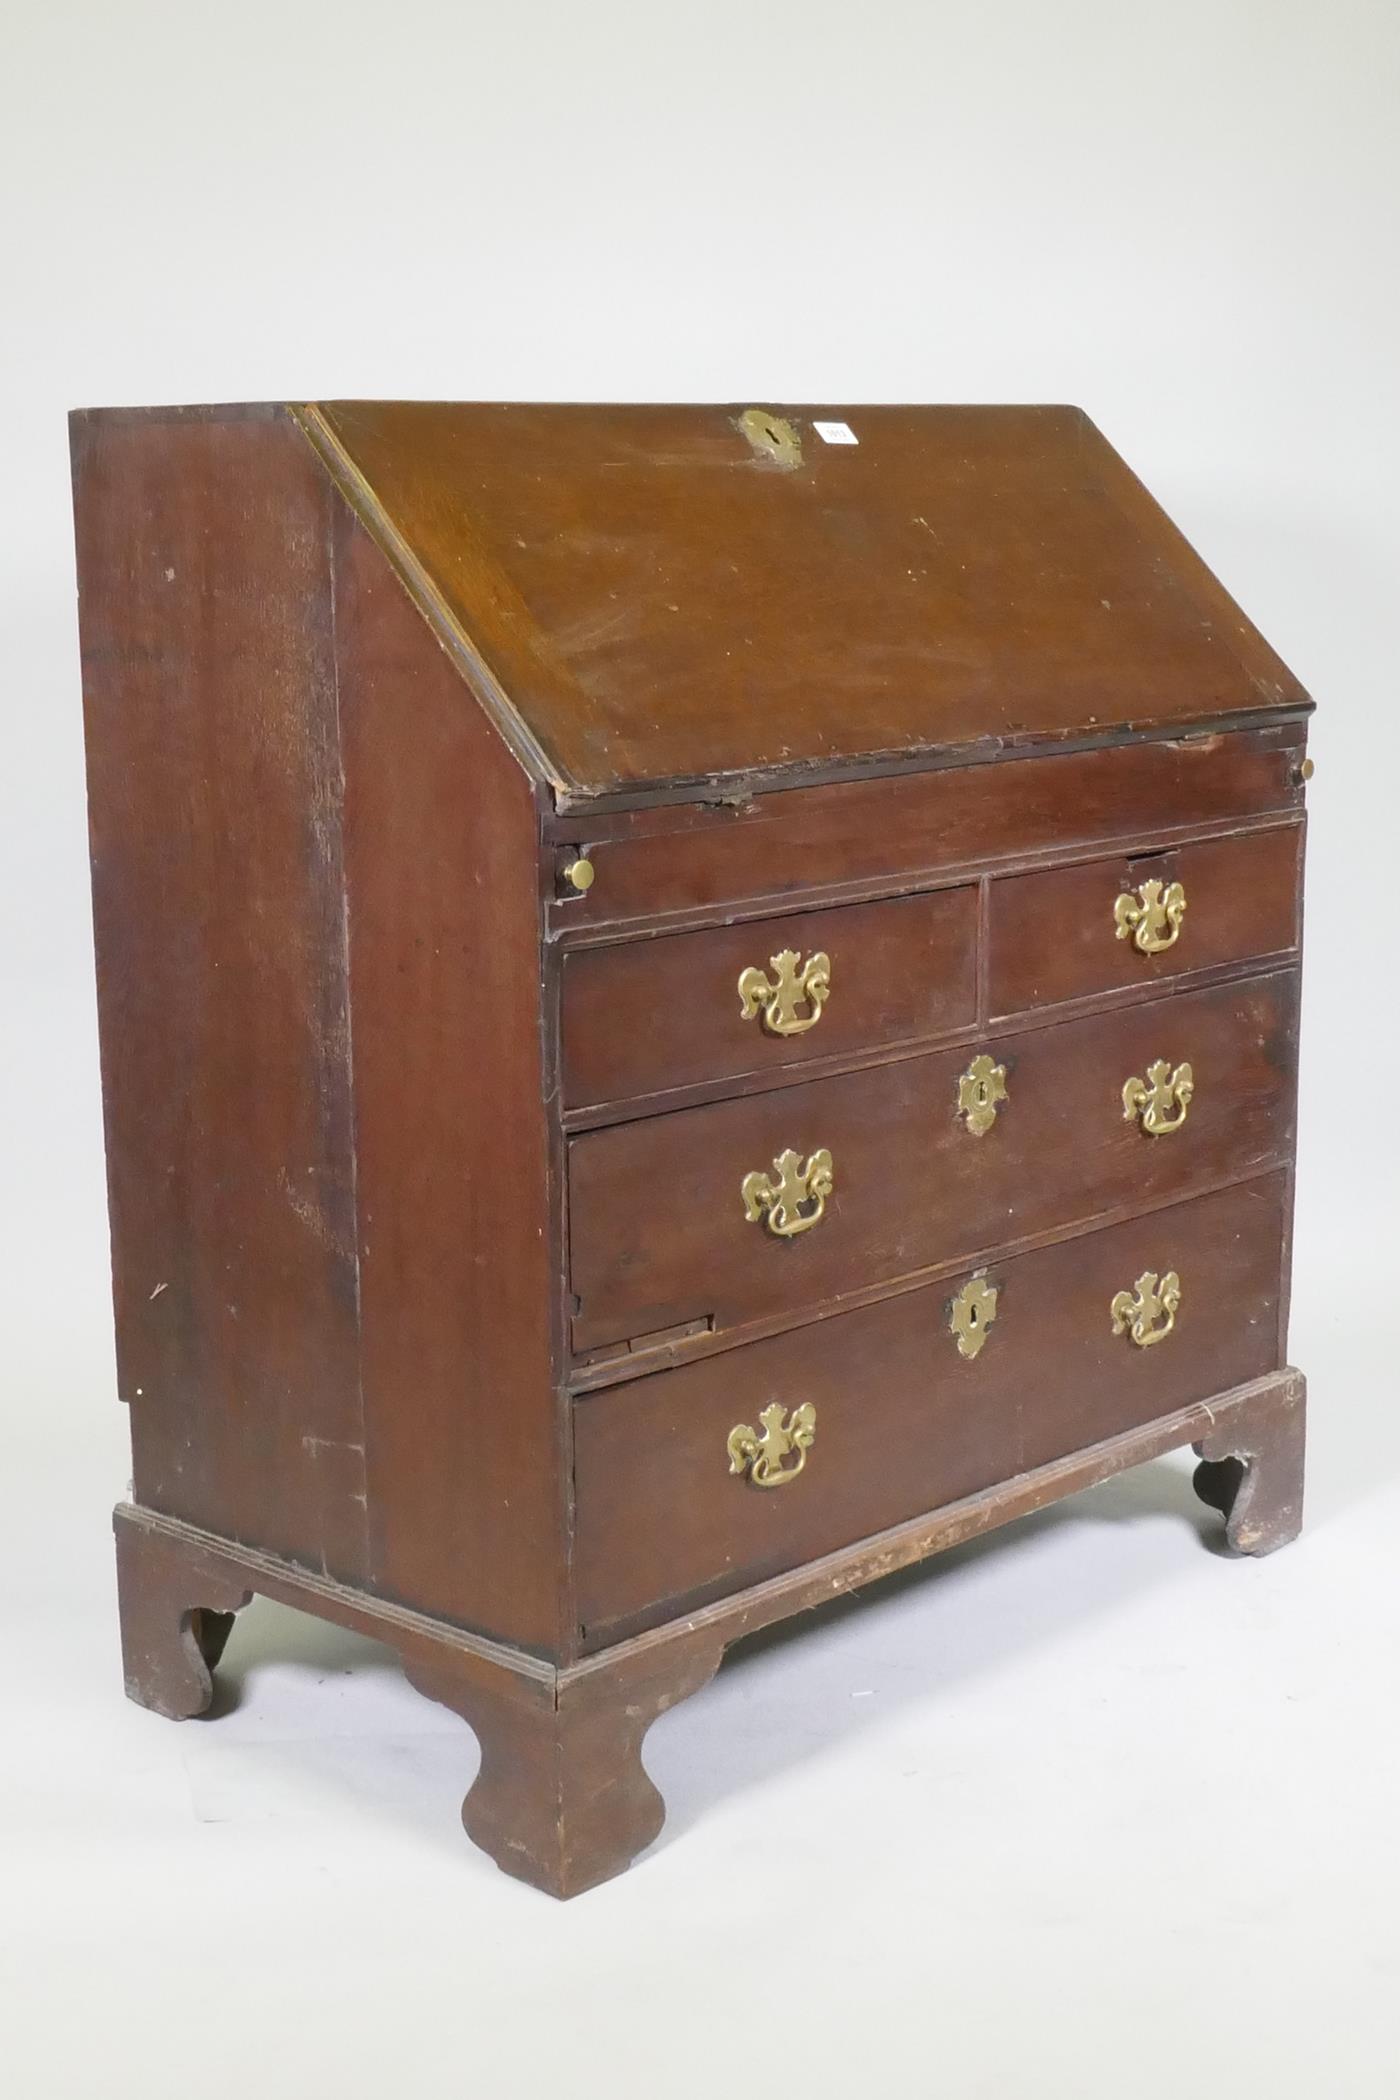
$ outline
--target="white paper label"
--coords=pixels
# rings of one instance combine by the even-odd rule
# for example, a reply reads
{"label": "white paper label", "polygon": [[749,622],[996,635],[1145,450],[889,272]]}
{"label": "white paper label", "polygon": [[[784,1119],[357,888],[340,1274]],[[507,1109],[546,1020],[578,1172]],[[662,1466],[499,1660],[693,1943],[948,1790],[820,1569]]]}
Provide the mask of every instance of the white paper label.
{"label": "white paper label", "polygon": [[825,443],[835,445],[856,445],[859,441],[851,427],[843,421],[828,421],[814,420],[813,427],[818,435]]}

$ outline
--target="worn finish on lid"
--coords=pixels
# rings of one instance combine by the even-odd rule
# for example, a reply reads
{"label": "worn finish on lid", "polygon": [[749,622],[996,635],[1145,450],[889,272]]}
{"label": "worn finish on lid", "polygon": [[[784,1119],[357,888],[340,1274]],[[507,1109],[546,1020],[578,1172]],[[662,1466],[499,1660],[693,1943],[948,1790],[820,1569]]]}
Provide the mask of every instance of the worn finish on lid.
{"label": "worn finish on lid", "polygon": [[462,643],[476,682],[541,772],[573,800],[730,776],[771,779],[1266,717],[1307,706],[1307,695],[1081,411],[1058,407],[542,406],[338,402],[301,414],[344,487],[395,551],[408,580]]}

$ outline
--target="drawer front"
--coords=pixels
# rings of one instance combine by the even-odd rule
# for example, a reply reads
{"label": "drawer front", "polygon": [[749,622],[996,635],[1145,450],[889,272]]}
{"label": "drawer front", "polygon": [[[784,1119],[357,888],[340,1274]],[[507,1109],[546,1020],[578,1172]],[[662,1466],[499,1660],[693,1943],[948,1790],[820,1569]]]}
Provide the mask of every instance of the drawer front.
{"label": "drawer front", "polygon": [[809,1059],[926,1038],[970,1024],[976,1012],[977,891],[966,887],[866,905],[818,911],[572,953],[562,965],[561,1051],[565,1101],[572,1108],[713,1080],[787,1068]]}
{"label": "drawer front", "polygon": [[1302,827],[1293,826],[1154,853],[999,880],[992,885],[989,924],[989,992],[991,1013],[1007,1016],[1093,994],[1171,979],[1181,974],[1296,950],[1299,936]]}
{"label": "drawer front", "polygon": [[[955,1278],[575,1402],[577,1602],[586,1646],[596,1647],[1270,1371],[1280,1364],[1279,1301],[1285,1211],[1284,1178],[1277,1174],[988,1268],[984,1278]],[[997,1293],[976,1355],[964,1355],[950,1318],[963,1286]],[[1137,1292],[1149,1272],[1170,1304],[1169,1275],[1179,1284],[1174,1312]],[[811,1443],[780,1448],[810,1408]],[[754,1484],[767,1460],[770,1486]]]}
{"label": "drawer front", "polygon": [[[584,1352],[698,1322],[722,1329],[755,1320],[800,1315],[844,1294],[1046,1232],[1158,1203],[1284,1158],[1291,1149],[1297,1014],[1297,973],[1286,971],[990,1041],[984,1049],[938,1053],[579,1135],[570,1142],[570,1229],[575,1348]],[[830,1193],[786,1205],[778,1162],[790,1152],[794,1173],[829,1153]],[[749,1175],[763,1176],[779,1200],[763,1205],[761,1189],[743,1193]],[[977,1054],[992,1066],[984,1088],[967,1083]],[[1123,1091],[1135,1079],[1142,1097],[1129,1113]]]}
{"label": "drawer front", "polygon": [[553,911],[559,929],[653,920],[856,884],[908,884],[976,864],[1119,840],[1148,841],[1178,827],[1205,827],[1303,806],[1298,770],[1306,744],[1301,723],[1279,728],[1136,743],[1121,747],[1032,757],[760,794],[736,807],[684,805],[561,820],[551,834],[561,862],[580,850],[592,860],[597,877],[586,895],[571,895]]}

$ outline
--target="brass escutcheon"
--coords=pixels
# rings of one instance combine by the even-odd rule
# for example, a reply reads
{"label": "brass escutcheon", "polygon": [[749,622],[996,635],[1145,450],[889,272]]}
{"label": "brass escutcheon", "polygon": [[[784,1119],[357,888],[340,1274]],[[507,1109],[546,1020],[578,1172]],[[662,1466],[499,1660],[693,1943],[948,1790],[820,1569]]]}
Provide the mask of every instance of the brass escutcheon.
{"label": "brass escutcheon", "polygon": [[1158,1059],[1148,1067],[1146,1079],[1135,1077],[1128,1079],[1122,1090],[1124,1120],[1140,1119],[1143,1130],[1153,1136],[1169,1133],[1183,1126],[1194,1091],[1192,1064],[1184,1062],[1172,1069],[1168,1061]]}
{"label": "brass escutcheon", "polygon": [[746,1217],[751,1223],[763,1219],[768,1229],[778,1237],[793,1237],[814,1227],[823,1216],[826,1198],[833,1192],[833,1164],[831,1152],[825,1148],[814,1151],[803,1165],[797,1152],[786,1148],[773,1162],[777,1180],[757,1170],[745,1176],[740,1190]]}
{"label": "brass escutcheon", "polygon": [[817,1025],[830,990],[831,964],[826,952],[816,952],[801,967],[797,951],[785,950],[769,958],[774,977],[772,981],[758,966],[749,966],[740,974],[737,987],[744,1020],[761,1013],[764,1028],[775,1035],[788,1036],[805,1032]]}
{"label": "brass escutcheon", "polygon": [[1135,894],[1122,892],[1114,903],[1115,936],[1122,941],[1131,938],[1139,952],[1148,954],[1160,952],[1175,944],[1188,903],[1182,884],[1176,880],[1165,886],[1154,878],[1143,883]]}
{"label": "brass escutcheon", "polygon": [[[815,1408],[810,1402],[799,1405],[785,1422],[783,1405],[774,1401],[759,1416],[762,1434],[749,1425],[737,1425],[731,1430],[727,1442],[730,1474],[739,1476],[747,1472],[751,1483],[761,1488],[776,1488],[794,1481],[805,1465],[807,1453],[814,1441],[816,1424]],[[784,1466],[783,1461],[796,1453],[795,1463]]]}
{"label": "brass escutcheon", "polygon": [[969,1360],[975,1359],[986,1342],[989,1328],[996,1317],[999,1292],[997,1287],[989,1284],[983,1276],[977,1276],[967,1282],[952,1301],[949,1324],[961,1356]]}
{"label": "brass escutcheon", "polygon": [[783,468],[795,468],[802,462],[801,439],[795,426],[788,420],[760,407],[749,407],[737,418],[738,427],[760,459],[766,459]]}
{"label": "brass escutcheon", "polygon": [[975,1058],[958,1083],[958,1110],[965,1117],[968,1130],[974,1135],[981,1136],[991,1129],[997,1117],[999,1103],[1008,1100],[1005,1067],[994,1062],[990,1055],[982,1054]]}
{"label": "brass escutcheon", "polygon": [[1161,1341],[1172,1331],[1182,1295],[1180,1279],[1176,1271],[1169,1271],[1159,1278],[1157,1272],[1147,1271],[1138,1277],[1132,1291],[1119,1291],[1111,1301],[1112,1331],[1116,1334],[1129,1333],[1136,1346],[1147,1347]]}

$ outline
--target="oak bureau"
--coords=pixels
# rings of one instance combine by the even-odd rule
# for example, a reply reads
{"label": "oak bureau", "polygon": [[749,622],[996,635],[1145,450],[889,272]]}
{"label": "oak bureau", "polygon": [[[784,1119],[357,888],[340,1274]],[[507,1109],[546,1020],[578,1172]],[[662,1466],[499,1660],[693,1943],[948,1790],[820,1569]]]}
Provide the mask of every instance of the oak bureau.
{"label": "oak bureau", "polygon": [[706,1682],[736,1638],[1174,1447],[1196,1445],[1198,1490],[1250,1554],[1290,1539],[1300,1523],[1305,1386],[1286,1360],[1308,697],[1082,412],[1066,408],[562,407],[345,403],[77,413],[72,442],[119,1386],[130,1412],[135,1484],[115,1517],[127,1691],[168,1716],[200,1713],[236,1610],[259,1592],[391,1643],[414,1684],[467,1719],[483,1748],[465,1825],[504,1869],[565,1897],[621,1870],[663,1822],[640,1752],[650,1721]]}

